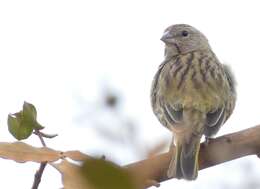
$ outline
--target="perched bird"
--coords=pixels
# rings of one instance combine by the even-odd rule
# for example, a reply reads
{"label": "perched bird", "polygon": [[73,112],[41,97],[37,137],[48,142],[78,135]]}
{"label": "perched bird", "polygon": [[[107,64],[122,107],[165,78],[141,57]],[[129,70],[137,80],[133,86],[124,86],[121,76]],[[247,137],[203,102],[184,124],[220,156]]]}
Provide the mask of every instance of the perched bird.
{"label": "perched bird", "polygon": [[200,141],[203,135],[208,139],[218,132],[220,128],[230,116],[235,106],[236,98],[235,84],[233,76],[229,69],[226,65],[221,64],[211,48],[206,37],[200,31],[189,25],[183,24],[171,25],[166,29],[161,39],[165,44],[165,59],[159,67],[152,84],[151,95],[151,102],[153,110],[160,122],[173,133],[173,144],[176,148],[175,154],[170,163],[169,168],[167,173],[169,178],[174,177],[189,180],[193,180],[197,178],[198,172],[198,157],[200,146]]}

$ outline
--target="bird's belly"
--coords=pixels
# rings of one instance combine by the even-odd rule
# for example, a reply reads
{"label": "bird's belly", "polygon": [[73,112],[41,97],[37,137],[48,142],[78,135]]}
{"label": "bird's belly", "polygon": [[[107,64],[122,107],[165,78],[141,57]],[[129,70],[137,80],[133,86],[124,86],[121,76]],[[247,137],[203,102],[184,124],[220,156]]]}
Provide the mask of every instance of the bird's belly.
{"label": "bird's belly", "polygon": [[177,87],[172,86],[170,90],[170,92],[166,92],[166,94],[170,94],[165,97],[170,101],[177,104],[182,104],[183,108],[195,108],[195,109],[207,112],[211,110],[212,108],[217,107],[224,104],[225,100],[223,97],[225,92],[224,92],[222,87],[218,89],[216,83],[215,85],[216,87],[209,86],[209,85],[205,83],[200,85],[199,87],[195,85],[192,84],[192,82],[184,82],[182,88],[177,89]]}

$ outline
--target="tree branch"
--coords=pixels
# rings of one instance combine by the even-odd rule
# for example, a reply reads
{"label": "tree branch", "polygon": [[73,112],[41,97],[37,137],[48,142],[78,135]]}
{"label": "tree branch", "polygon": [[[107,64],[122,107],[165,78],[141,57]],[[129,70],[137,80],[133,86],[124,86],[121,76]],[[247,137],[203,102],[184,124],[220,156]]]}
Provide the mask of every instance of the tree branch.
{"label": "tree branch", "polygon": [[[36,172],[34,178],[32,189],[38,189],[39,184],[40,184],[43,173],[45,168],[47,164],[47,162],[44,162],[40,163],[39,171],[38,169]],[[39,138],[43,147],[46,147],[46,144],[40,131],[36,129],[35,132],[35,133]]]}
{"label": "tree branch", "polygon": [[39,170],[37,170],[36,174],[35,172],[34,180],[33,184],[32,189],[38,189],[39,184],[40,184],[43,172],[47,164],[47,162],[44,162],[40,164]]}
{"label": "tree branch", "polygon": [[[200,170],[220,164],[229,161],[246,156],[251,155],[255,155],[260,154],[260,125],[251,128],[230,134],[219,137],[215,139],[210,140],[209,144],[202,143],[201,145],[199,157],[199,168]],[[154,182],[146,182],[149,181],[155,181],[160,182],[165,181],[169,179],[166,174],[172,154],[176,151],[173,148],[173,152],[170,152],[155,156],[148,159],[127,165],[126,168],[130,171],[142,188],[154,186]]]}

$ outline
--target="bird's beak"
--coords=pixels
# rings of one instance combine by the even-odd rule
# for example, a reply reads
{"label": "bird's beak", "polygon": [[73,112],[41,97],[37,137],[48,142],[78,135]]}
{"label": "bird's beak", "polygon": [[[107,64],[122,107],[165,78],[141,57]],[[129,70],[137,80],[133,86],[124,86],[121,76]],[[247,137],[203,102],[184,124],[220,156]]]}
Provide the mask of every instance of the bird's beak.
{"label": "bird's beak", "polygon": [[164,42],[165,43],[175,43],[175,40],[173,35],[168,31],[166,31],[163,35],[160,40]]}

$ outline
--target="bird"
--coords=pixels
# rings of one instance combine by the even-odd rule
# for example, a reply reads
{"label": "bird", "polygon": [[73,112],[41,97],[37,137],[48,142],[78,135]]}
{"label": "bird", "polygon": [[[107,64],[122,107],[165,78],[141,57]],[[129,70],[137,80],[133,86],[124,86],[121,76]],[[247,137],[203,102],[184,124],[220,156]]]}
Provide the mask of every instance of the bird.
{"label": "bird", "polygon": [[162,125],[167,128],[172,132],[173,138],[170,150],[175,146],[175,152],[171,159],[167,173],[168,178],[175,177],[179,179],[194,180],[198,177],[198,161],[201,137],[205,136],[207,142],[215,135],[230,116],[235,108],[236,98],[236,82],[229,66],[221,63],[212,50],[207,38],[204,34],[194,27],[186,24],[175,24],[166,28],[161,39],[165,44],[164,59],[160,65],[153,79],[150,96],[152,108],[154,113]]}

